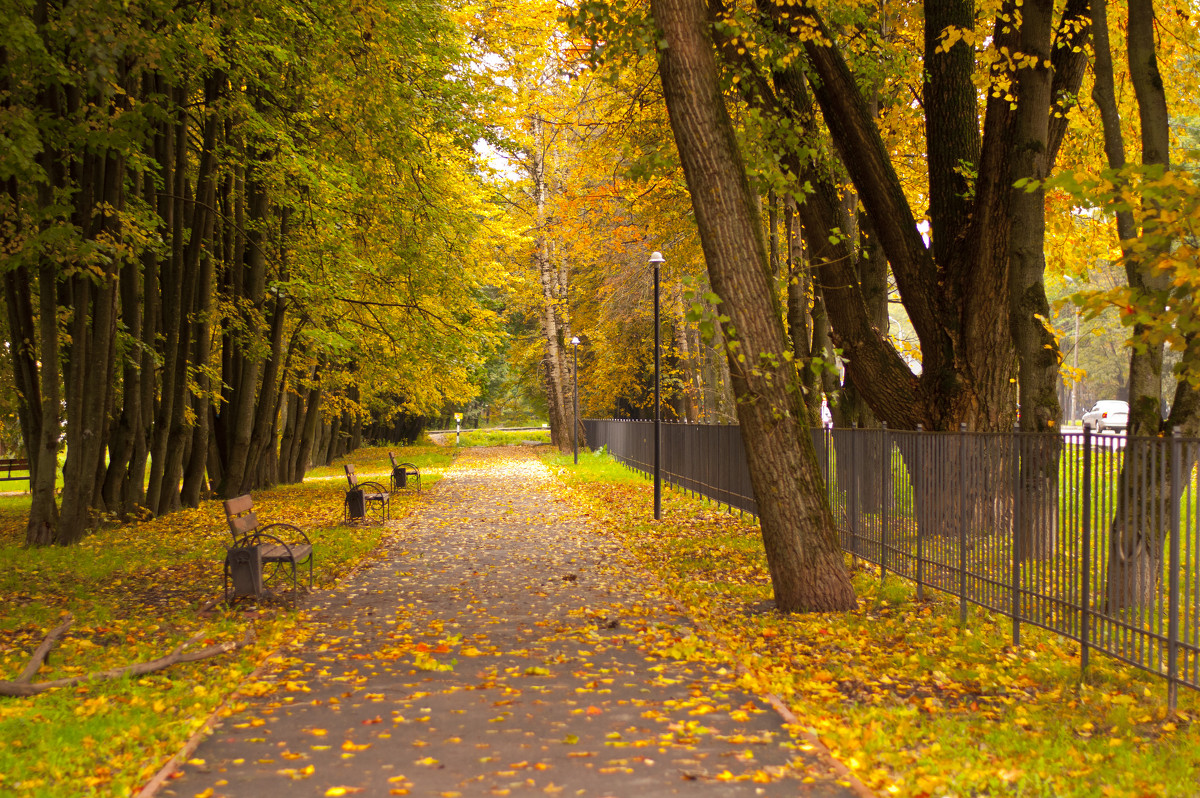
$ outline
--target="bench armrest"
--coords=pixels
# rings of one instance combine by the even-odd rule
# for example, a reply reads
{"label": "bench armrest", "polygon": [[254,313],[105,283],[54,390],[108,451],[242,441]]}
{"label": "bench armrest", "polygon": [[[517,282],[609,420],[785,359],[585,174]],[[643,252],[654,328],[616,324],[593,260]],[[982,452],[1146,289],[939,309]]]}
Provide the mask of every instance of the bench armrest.
{"label": "bench armrest", "polygon": [[372,493],[388,494],[388,489],[378,482],[370,481],[358,482],[358,489],[365,489],[370,488]]}
{"label": "bench armrest", "polygon": [[288,530],[291,534],[287,536],[296,543],[298,538],[308,545],[312,545],[311,541],[303,530],[294,525],[285,523],[277,522],[261,527],[259,531],[264,532],[269,530],[278,528]]}

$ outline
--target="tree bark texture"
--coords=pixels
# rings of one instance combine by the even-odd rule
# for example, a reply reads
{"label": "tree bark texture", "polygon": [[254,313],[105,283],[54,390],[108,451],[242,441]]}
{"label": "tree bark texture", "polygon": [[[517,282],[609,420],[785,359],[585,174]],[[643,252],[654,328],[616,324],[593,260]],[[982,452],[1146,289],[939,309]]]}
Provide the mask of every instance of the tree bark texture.
{"label": "tree bark texture", "polygon": [[567,372],[563,362],[563,323],[560,308],[559,273],[554,264],[546,207],[549,191],[546,158],[546,139],[543,120],[535,117],[533,121],[534,145],[530,152],[530,166],[536,212],[536,227],[534,251],[534,265],[538,275],[542,298],[540,321],[544,355],[541,368],[548,408],[548,418],[552,444],[563,451],[569,450],[572,442],[570,415],[566,407],[568,393],[564,385],[564,376]]}
{"label": "tree bark texture", "polygon": [[856,604],[840,549],[811,442],[801,420],[803,412],[794,370],[788,359],[779,306],[772,294],[773,284],[755,202],[720,90],[713,44],[709,36],[705,5],[699,0],[654,0],[650,8],[667,44],[659,53],[662,82],[671,125],[686,175],[712,286],[729,321],[722,323],[737,406],[777,607],[784,612],[847,610]]}
{"label": "tree bark texture", "polygon": [[1016,103],[1013,144],[1009,161],[1012,178],[1035,181],[1031,187],[1012,187],[1011,209],[1009,286],[1010,326],[1018,364],[1019,425],[1022,431],[1047,434],[1022,440],[1019,483],[1022,526],[1016,530],[1019,551],[1026,557],[1048,557],[1054,550],[1057,534],[1059,456],[1062,445],[1059,429],[1062,417],[1058,396],[1060,353],[1055,336],[1043,320],[1051,315],[1043,283],[1045,267],[1045,193],[1042,183],[1049,175],[1050,130],[1049,125],[1052,98],[1051,53],[1054,0],[1028,0],[1021,8],[1022,22],[1017,58],[1029,59],[1013,69]]}
{"label": "tree bark texture", "polygon": [[[1185,434],[1196,434],[1200,425],[1200,405],[1194,386],[1178,381],[1170,417],[1163,419],[1160,402],[1164,384],[1162,344],[1145,344],[1131,348],[1128,393],[1130,409],[1129,434],[1119,481],[1119,494],[1110,530],[1106,586],[1109,612],[1137,611],[1154,606],[1168,541],[1171,474],[1165,446],[1151,437],[1174,428]],[[1153,3],[1148,0],[1133,0],[1128,4],[1127,55],[1139,113],[1143,165],[1170,170],[1169,129],[1165,90],[1157,65]],[[1109,166],[1116,170],[1125,166],[1126,157],[1114,81],[1106,2],[1093,0],[1091,12],[1096,56],[1094,98],[1100,112]],[[1132,213],[1124,209],[1116,214],[1117,231],[1122,244],[1128,284],[1135,294],[1143,298],[1170,288],[1170,276],[1155,269],[1157,259],[1171,244],[1150,238],[1141,246],[1136,239],[1142,234]],[[1157,209],[1153,198],[1143,198],[1143,210],[1152,220]],[[1189,336],[1184,357],[1196,357],[1194,336]],[[1144,340],[1145,326],[1136,323],[1133,330],[1135,340]],[[1192,463],[1185,463],[1185,473],[1191,473]]]}

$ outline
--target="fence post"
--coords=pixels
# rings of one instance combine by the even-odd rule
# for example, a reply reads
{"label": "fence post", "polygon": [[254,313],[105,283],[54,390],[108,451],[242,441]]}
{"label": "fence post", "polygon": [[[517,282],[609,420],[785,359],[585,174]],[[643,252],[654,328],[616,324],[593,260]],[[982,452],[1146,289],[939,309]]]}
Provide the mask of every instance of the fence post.
{"label": "fence post", "polygon": [[1012,467],[1013,512],[1012,525],[1013,533],[1011,575],[1012,579],[1010,608],[1012,612],[1012,637],[1014,646],[1020,645],[1020,614],[1021,606],[1020,595],[1021,553],[1020,546],[1021,536],[1020,532],[1021,492],[1020,466],[1021,444],[1019,423],[1014,423],[1012,434]]}
{"label": "fence post", "polygon": [[882,422],[881,427],[880,461],[881,463],[882,481],[880,501],[880,583],[884,582],[886,574],[887,534],[888,530],[888,505],[890,494],[890,484],[891,468],[890,447],[886,422]]}
{"label": "fence post", "polygon": [[959,469],[960,491],[959,568],[960,608],[960,626],[965,628],[967,621],[967,579],[966,548],[967,542],[966,527],[968,515],[967,508],[967,459],[966,454],[967,426],[965,422],[960,424]]}
{"label": "fence post", "polygon": [[1081,664],[1081,682],[1086,673],[1089,661],[1090,621],[1091,535],[1092,483],[1091,473],[1092,459],[1092,438],[1090,429],[1086,423],[1083,427],[1083,451],[1081,500],[1082,504],[1081,531],[1081,593],[1080,597],[1081,611],[1080,624]]}
{"label": "fence post", "polygon": [[1178,689],[1178,667],[1180,611],[1180,581],[1179,576],[1180,560],[1181,504],[1183,488],[1183,474],[1182,440],[1178,426],[1172,431],[1171,444],[1171,531],[1170,550],[1168,646],[1168,708],[1172,713],[1176,710]]}
{"label": "fence post", "polygon": [[917,595],[918,601],[924,601],[923,577],[924,573],[923,528],[921,517],[923,509],[922,498],[927,477],[922,470],[922,450],[924,442],[923,425],[917,424],[916,429],[912,475],[914,475],[913,482],[915,488],[914,495],[914,513],[916,517],[917,538],[916,545],[917,556],[916,569]]}

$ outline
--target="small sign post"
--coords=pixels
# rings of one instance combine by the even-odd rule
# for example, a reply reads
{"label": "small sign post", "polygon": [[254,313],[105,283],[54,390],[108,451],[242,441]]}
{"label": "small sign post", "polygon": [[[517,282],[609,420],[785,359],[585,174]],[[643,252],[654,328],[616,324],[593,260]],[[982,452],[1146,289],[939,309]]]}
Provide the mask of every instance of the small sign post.
{"label": "small sign post", "polygon": [[458,446],[460,441],[461,429],[461,424],[463,417],[463,413],[459,412],[454,414],[456,425],[456,446]]}

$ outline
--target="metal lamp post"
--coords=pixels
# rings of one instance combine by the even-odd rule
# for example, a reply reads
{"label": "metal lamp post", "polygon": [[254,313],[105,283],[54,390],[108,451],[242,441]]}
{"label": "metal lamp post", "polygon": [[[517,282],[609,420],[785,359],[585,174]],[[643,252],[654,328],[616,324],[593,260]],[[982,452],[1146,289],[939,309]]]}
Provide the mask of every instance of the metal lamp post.
{"label": "metal lamp post", "polygon": [[578,446],[579,404],[578,399],[577,350],[580,340],[576,335],[571,340],[573,351],[573,440],[574,464],[578,466]]}
{"label": "metal lamp post", "polygon": [[653,471],[654,493],[654,520],[661,520],[661,424],[660,391],[660,267],[665,260],[660,252],[654,251],[648,261],[653,265],[654,273],[654,339],[655,361],[654,392],[654,458]]}

